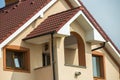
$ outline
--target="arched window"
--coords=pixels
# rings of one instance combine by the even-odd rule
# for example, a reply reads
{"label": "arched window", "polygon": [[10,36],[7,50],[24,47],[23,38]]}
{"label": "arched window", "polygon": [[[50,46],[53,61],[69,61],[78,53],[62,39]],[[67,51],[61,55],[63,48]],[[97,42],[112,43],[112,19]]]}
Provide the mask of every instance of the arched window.
{"label": "arched window", "polygon": [[85,47],[84,42],[80,35],[79,34],[75,32],[71,32],[71,35],[65,38],[64,42],[64,46],[65,50],[64,48],[65,52],[65,64],[68,65],[82,66],[86,66],[85,55]]}

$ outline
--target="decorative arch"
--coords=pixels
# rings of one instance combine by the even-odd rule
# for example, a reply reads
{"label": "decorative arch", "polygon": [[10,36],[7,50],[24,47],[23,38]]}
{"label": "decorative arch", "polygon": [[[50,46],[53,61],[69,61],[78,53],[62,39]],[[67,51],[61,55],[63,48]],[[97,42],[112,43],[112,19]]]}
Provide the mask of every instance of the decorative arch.
{"label": "decorative arch", "polygon": [[[72,32],[70,33],[71,35],[65,38],[64,43],[65,41],[64,45],[66,46],[66,44],[69,45],[74,43],[75,45],[76,43],[76,47],[75,47],[73,48],[74,47],[71,47],[75,50],[75,48],[77,49],[77,54],[78,62],[78,66],[86,66],[85,53],[85,45],[83,40],[81,36],[76,32]],[[75,58],[73,62],[77,59],[76,58],[76,57],[73,58]],[[70,53],[72,54],[72,50]],[[72,61],[73,60],[68,60],[71,61]],[[66,54],[65,56],[67,57]],[[66,49],[65,48],[65,50],[66,50]],[[73,56],[74,56],[74,55],[73,54]],[[68,55],[68,57],[69,57],[69,56]],[[65,58],[65,60],[66,60],[66,59]],[[70,63],[70,65],[71,65],[71,64]],[[71,62],[71,63],[72,63],[72,62]]]}

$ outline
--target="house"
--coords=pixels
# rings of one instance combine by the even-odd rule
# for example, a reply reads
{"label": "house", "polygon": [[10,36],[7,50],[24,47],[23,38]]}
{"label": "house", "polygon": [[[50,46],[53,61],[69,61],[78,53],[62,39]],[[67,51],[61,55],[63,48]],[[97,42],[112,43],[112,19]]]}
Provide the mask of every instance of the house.
{"label": "house", "polygon": [[12,0],[6,0],[6,6],[0,10],[0,80],[120,80],[120,51],[114,44],[111,40],[105,33],[97,22],[87,10],[80,0],[75,0]]}

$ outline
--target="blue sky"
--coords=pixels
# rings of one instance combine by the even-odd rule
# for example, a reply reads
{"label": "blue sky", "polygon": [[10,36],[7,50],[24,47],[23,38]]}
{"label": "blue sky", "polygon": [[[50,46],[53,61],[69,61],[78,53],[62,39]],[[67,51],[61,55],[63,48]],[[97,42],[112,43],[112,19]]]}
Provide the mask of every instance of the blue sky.
{"label": "blue sky", "polygon": [[117,46],[120,50],[120,8],[119,10],[120,6],[120,0],[82,0],[82,1],[89,11],[101,26],[107,34]]}
{"label": "blue sky", "polygon": [[0,8],[4,7],[5,5],[5,4],[4,0],[0,0]]}

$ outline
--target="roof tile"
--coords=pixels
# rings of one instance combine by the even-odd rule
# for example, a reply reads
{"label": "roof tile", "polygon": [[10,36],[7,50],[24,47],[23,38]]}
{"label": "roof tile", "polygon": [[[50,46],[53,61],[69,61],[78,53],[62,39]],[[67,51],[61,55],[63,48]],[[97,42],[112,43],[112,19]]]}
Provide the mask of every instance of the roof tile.
{"label": "roof tile", "polygon": [[20,2],[12,5],[0,10],[0,43],[3,41],[13,33],[19,28],[28,20],[41,9],[52,0],[24,0]]}
{"label": "roof tile", "polygon": [[48,33],[56,31],[56,32],[62,27],[63,27],[64,24],[68,21],[79,11],[80,11],[80,7],[78,7],[73,9],[72,9],[58,13],[50,16],[45,20],[35,29],[29,34],[27,36],[25,39],[29,39],[35,37]]}

